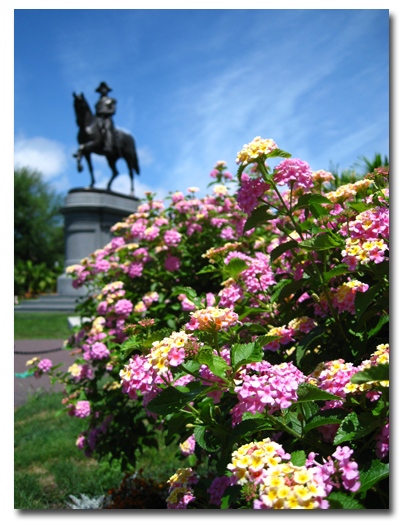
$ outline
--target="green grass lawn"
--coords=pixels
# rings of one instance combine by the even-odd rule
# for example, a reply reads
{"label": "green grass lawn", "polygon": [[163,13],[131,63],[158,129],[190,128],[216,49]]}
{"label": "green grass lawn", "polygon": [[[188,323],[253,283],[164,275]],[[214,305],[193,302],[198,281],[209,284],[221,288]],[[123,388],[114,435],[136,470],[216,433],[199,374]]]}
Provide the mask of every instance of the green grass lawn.
{"label": "green grass lawn", "polygon": [[[111,466],[107,461],[98,463],[95,459],[85,457],[82,451],[78,450],[75,444],[78,434],[87,428],[86,421],[65,415],[55,418],[55,412],[61,408],[62,393],[35,395],[28,402],[15,410],[14,419],[14,509],[56,509],[67,508],[67,502],[71,502],[68,495],[79,497],[83,493],[91,497],[106,495],[109,490],[119,486],[123,475],[116,464]],[[177,446],[165,447],[162,440],[161,446],[158,451],[154,449],[146,449],[139,459],[138,467],[157,479],[165,481],[182,465],[176,457]]]}
{"label": "green grass lawn", "polygon": [[14,312],[14,340],[33,339],[67,339],[70,334],[68,327],[67,318],[72,315],[66,313]]}

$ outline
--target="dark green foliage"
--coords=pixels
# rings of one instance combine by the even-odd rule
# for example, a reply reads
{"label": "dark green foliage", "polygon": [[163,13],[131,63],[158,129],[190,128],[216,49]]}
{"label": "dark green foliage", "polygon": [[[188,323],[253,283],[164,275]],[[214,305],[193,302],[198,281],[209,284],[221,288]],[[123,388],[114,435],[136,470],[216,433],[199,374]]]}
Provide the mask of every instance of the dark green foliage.
{"label": "dark green foliage", "polygon": [[[59,211],[63,201],[62,196],[56,193],[37,171],[24,167],[14,171],[14,258],[18,274],[27,269],[27,261],[34,265],[40,265],[43,272],[46,268],[52,270],[56,262],[62,268],[64,257],[64,236],[62,216]],[[22,286],[19,282],[19,292]]]}

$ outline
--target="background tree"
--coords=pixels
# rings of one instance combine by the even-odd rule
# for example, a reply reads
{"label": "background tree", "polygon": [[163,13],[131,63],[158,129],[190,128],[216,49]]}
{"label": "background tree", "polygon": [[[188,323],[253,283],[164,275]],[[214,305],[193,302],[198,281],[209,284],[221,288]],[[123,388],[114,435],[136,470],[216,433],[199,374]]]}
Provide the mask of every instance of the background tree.
{"label": "background tree", "polygon": [[335,181],[331,183],[331,187],[335,190],[340,186],[355,182],[369,173],[371,173],[377,168],[384,166],[389,166],[389,160],[387,156],[383,157],[377,152],[371,160],[364,156],[359,156],[350,169],[339,170],[339,165],[334,165],[331,161],[330,164],[329,171],[334,175]]}
{"label": "background tree", "polygon": [[[44,181],[41,173],[28,167],[24,167],[14,170],[14,256],[15,272],[20,281],[19,289],[24,288],[24,283],[28,285],[27,278],[22,277],[23,268],[27,269],[40,265],[42,273],[45,276],[47,270],[61,273],[64,260],[64,235],[63,220],[60,210],[63,200],[63,196],[54,191],[46,181]],[[25,285],[26,291],[30,291]]]}

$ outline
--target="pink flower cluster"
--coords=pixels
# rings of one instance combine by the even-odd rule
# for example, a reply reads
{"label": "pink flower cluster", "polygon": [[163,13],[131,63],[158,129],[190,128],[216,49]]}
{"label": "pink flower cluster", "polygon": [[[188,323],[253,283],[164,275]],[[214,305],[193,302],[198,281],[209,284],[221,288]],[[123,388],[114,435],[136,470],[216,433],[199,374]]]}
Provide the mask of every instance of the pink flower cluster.
{"label": "pink flower cluster", "polygon": [[376,445],[376,454],[379,459],[382,459],[387,456],[387,455],[389,451],[389,420],[386,425],[382,427],[381,431],[379,433],[376,437],[377,442]]}
{"label": "pink flower cluster", "polygon": [[[355,298],[357,292],[365,292],[369,289],[369,284],[364,284],[357,280],[351,280],[345,283],[344,283],[335,290],[331,288],[330,295],[333,307],[336,309],[337,313],[341,313],[347,311],[353,315],[355,315]],[[315,314],[325,318],[326,314],[330,314],[329,306],[324,293],[322,292],[319,297],[320,299],[320,304],[315,304]]]}
{"label": "pink flower cluster", "polygon": [[37,365],[43,374],[44,373],[48,372],[52,366],[52,361],[49,359],[42,359]]}
{"label": "pink flower cluster", "polygon": [[[237,380],[235,389],[239,402],[232,410],[232,414],[233,426],[241,421],[243,413],[250,412],[254,414],[266,411],[271,414],[277,410],[288,408],[292,403],[298,401],[297,392],[299,384],[306,381],[306,376],[290,362],[277,365],[272,365],[266,361],[249,365],[242,369]],[[257,372],[251,375],[250,372]]]}
{"label": "pink flower cluster", "polygon": [[198,483],[198,478],[191,468],[181,468],[168,480],[169,488],[169,495],[167,499],[167,508],[174,509],[186,509],[189,503],[195,500],[195,497],[191,485]]}
{"label": "pink flower cluster", "polygon": [[83,358],[87,360],[92,359],[97,360],[101,360],[106,358],[110,356],[110,352],[105,344],[99,341],[92,344],[88,349],[88,345],[83,345],[84,350],[89,349],[83,354]]}
{"label": "pink flower cluster", "polygon": [[194,454],[195,448],[195,437],[193,433],[187,440],[179,445],[180,450],[182,455],[185,456],[189,456],[193,454]]}
{"label": "pink flower cluster", "polygon": [[198,310],[191,315],[190,322],[185,325],[185,330],[199,330],[211,332],[214,331],[219,331],[235,325],[238,321],[238,314],[229,308],[222,309],[211,306],[201,310]]}
{"label": "pink flower cluster", "polygon": [[78,401],[74,407],[69,411],[69,415],[74,416],[80,418],[84,418],[89,416],[91,412],[90,402],[83,400],[82,401]]}
{"label": "pink flower cluster", "polygon": [[231,483],[231,478],[225,475],[224,476],[215,478],[212,483],[210,488],[206,490],[210,495],[210,504],[220,507],[222,498],[225,490]]}
{"label": "pink flower cluster", "polygon": [[385,239],[389,239],[389,210],[385,207],[377,207],[365,211],[356,216],[355,220],[349,223],[350,238],[355,239],[372,240],[380,238],[380,236]]}
{"label": "pink flower cluster", "polygon": [[165,269],[170,272],[174,272],[180,269],[181,263],[179,258],[174,256],[170,256],[168,257],[167,257],[164,263]]}
{"label": "pink flower cluster", "polygon": [[[249,265],[249,267],[241,272],[238,277],[243,280],[246,290],[250,293],[255,294],[264,292],[272,285],[277,284],[271,269],[269,256],[261,252],[256,252],[254,258],[237,251],[232,251],[227,256],[224,261],[227,266],[233,258],[238,258],[246,261]],[[234,295],[236,291],[239,296],[237,300],[243,296],[242,289],[234,285],[231,291]],[[230,293],[225,292],[225,296],[229,297]]]}
{"label": "pink flower cluster", "polygon": [[347,446],[341,447],[337,446],[336,452],[331,455],[338,461],[338,468],[341,475],[342,480],[344,488],[353,492],[355,492],[360,489],[361,484],[359,480],[360,476],[359,477],[358,465],[355,461],[350,461],[350,458],[354,451]]}
{"label": "pink flower cluster", "polygon": [[341,483],[346,490],[353,492],[355,492],[360,489],[361,484],[359,478],[358,463],[349,460],[354,451],[347,446],[342,447],[338,446],[336,450],[332,455],[335,461],[329,456],[327,461],[324,458],[322,464],[315,461],[316,453],[311,452],[308,456],[306,463],[306,467],[313,467],[314,465],[319,468],[327,495],[332,491],[334,487],[340,488]]}
{"label": "pink flower cluster", "polygon": [[126,318],[129,316],[133,309],[133,305],[130,300],[124,299],[119,299],[115,305],[114,312],[115,310],[116,315],[125,317]]}
{"label": "pink flower cluster", "polygon": [[319,364],[310,376],[316,380],[317,387],[323,390],[340,397],[343,401],[334,400],[325,402],[325,408],[334,408],[342,406],[347,394],[345,388],[354,374],[359,371],[359,367],[355,367],[352,363],[347,363],[343,359],[339,359]]}
{"label": "pink flower cluster", "polygon": [[181,235],[178,231],[174,229],[170,229],[164,233],[163,239],[167,246],[177,246],[181,241]]}
{"label": "pink flower cluster", "polygon": [[121,384],[123,388],[122,392],[127,394],[132,399],[138,399],[138,394],[145,394],[152,391],[154,382],[156,379],[156,374],[149,370],[148,359],[143,356],[135,355],[134,357],[129,359],[129,363],[120,371]]}
{"label": "pink flower cluster", "polygon": [[308,163],[299,159],[286,159],[274,168],[274,174],[273,179],[276,184],[281,186],[287,184],[293,184],[301,188],[308,189],[313,187],[312,171]]}
{"label": "pink flower cluster", "polygon": [[243,173],[241,177],[241,187],[237,195],[237,201],[241,209],[245,213],[250,217],[252,212],[258,204],[258,199],[267,191],[272,187],[269,184],[263,181],[260,177],[253,179],[247,174]]}

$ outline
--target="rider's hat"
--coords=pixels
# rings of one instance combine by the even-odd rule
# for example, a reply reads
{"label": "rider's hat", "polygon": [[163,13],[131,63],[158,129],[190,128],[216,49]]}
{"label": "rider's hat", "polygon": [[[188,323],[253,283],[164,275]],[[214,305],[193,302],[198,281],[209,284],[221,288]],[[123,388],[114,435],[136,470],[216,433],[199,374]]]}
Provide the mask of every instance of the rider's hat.
{"label": "rider's hat", "polygon": [[107,92],[112,91],[112,87],[111,89],[105,82],[101,82],[99,86],[95,91],[101,93],[101,92],[103,88],[108,90],[109,91]]}

